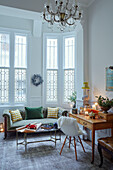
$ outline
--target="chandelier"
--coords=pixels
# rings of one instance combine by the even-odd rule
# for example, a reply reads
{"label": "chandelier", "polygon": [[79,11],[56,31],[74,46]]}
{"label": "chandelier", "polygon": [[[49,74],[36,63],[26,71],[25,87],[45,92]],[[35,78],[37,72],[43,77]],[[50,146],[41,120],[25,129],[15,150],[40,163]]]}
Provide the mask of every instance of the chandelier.
{"label": "chandelier", "polygon": [[43,15],[43,19],[52,25],[55,23],[58,23],[61,29],[61,31],[67,26],[76,26],[76,22],[81,20],[82,14],[80,10],[78,5],[77,4],[76,0],[72,3],[69,2],[69,0],[55,0],[55,5],[53,10],[52,8],[52,4],[48,2],[48,3],[49,4],[45,5]]}

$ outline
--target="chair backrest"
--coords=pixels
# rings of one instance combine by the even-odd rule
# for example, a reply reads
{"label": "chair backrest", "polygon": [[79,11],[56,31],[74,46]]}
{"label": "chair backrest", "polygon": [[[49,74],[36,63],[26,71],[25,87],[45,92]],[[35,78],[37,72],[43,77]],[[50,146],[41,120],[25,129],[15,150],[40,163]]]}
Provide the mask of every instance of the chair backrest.
{"label": "chair backrest", "polygon": [[66,136],[78,136],[79,134],[79,129],[76,119],[68,117],[63,116],[59,118],[58,121],[58,127],[61,128],[61,129]]}

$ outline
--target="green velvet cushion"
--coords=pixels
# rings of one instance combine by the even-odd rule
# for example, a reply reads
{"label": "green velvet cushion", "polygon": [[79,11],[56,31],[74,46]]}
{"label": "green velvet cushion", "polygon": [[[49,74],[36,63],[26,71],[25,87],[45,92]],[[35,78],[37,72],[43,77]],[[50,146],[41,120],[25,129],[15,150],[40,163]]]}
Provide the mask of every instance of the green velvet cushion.
{"label": "green velvet cushion", "polygon": [[43,118],[43,107],[33,108],[25,107],[26,116],[26,120],[31,119],[39,119]]}

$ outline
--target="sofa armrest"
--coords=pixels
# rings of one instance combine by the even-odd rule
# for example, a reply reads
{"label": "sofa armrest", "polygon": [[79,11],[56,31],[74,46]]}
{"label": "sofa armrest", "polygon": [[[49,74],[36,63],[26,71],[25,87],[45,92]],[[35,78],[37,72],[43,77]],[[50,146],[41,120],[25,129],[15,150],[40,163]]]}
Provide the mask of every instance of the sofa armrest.
{"label": "sofa armrest", "polygon": [[10,115],[9,110],[4,110],[3,114],[5,126],[6,129],[5,130],[7,131],[11,128],[12,124],[11,113]]}
{"label": "sofa armrest", "polygon": [[68,116],[68,111],[67,110],[60,107],[59,106],[58,117],[63,116]]}

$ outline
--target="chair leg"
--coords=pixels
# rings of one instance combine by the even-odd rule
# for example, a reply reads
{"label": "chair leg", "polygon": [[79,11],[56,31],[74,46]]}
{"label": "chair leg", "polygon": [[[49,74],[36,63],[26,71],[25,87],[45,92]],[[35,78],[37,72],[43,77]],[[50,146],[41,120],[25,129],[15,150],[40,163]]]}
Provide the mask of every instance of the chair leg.
{"label": "chair leg", "polygon": [[84,152],[85,152],[85,150],[80,137],[78,135],[79,140]]}
{"label": "chair leg", "polygon": [[66,135],[66,137],[63,144],[61,149],[60,154],[61,156],[62,151],[66,141],[67,137]]}
{"label": "chair leg", "polygon": [[71,135],[69,138],[69,147],[70,149],[71,139]]}
{"label": "chair leg", "polygon": [[74,142],[75,152],[76,159],[77,161],[77,156],[76,147],[75,136],[74,138]]}
{"label": "chair leg", "polygon": [[101,161],[99,167],[100,168],[102,166],[103,162],[103,158],[101,146],[98,142],[98,150],[100,157]]}

